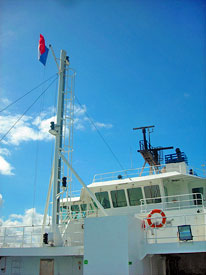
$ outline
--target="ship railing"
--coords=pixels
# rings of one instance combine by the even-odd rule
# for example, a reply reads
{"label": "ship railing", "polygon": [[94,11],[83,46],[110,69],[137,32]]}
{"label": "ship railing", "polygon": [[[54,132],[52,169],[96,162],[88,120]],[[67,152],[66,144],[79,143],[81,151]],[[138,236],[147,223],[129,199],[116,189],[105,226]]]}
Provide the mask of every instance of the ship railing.
{"label": "ship railing", "polygon": [[204,168],[191,168],[193,169],[188,168],[187,171],[187,173],[191,175],[191,174],[195,176],[201,177],[202,178],[206,178],[206,169]]}
{"label": "ship railing", "polygon": [[82,220],[76,220],[71,222],[71,220],[70,220],[65,224],[60,224],[59,226],[59,230],[62,237],[63,245],[64,246],[82,246],[84,241],[83,234],[84,236],[84,226],[82,222]]}
{"label": "ship railing", "polygon": [[[42,229],[42,225],[36,225],[32,226],[5,226],[7,227],[1,226],[0,229],[0,248],[15,248],[38,247],[46,246],[43,243]],[[71,230],[64,230],[66,225],[64,224],[59,225],[60,233],[62,237],[63,242],[63,246],[76,246],[83,245],[83,229],[78,220],[75,225],[73,222],[73,226]],[[46,233],[52,232],[50,226],[45,226],[44,231]]]}
{"label": "ship railing", "polygon": [[165,172],[166,166],[164,165],[157,165],[159,166],[145,167],[144,169],[140,168],[136,168],[132,169],[123,170],[112,172],[104,173],[100,174],[96,174],[93,179],[93,182],[99,182],[113,180],[118,180],[127,178],[140,177],[140,176],[153,175],[163,173]]}
{"label": "ship railing", "polygon": [[60,219],[62,224],[66,224],[71,221],[75,221],[84,220],[85,218],[94,217],[98,217],[99,215],[99,210],[97,209],[93,210],[89,210],[81,211],[69,211],[69,209],[66,213],[66,211],[61,212],[60,217],[62,218]]}
{"label": "ship railing", "polygon": [[[81,191],[82,190],[73,190],[75,191],[70,191],[72,192],[68,191],[68,199],[67,197],[68,203],[71,199],[80,197]],[[62,201],[62,198],[61,199]],[[65,198],[64,199],[65,201]]]}
{"label": "ship railing", "polygon": [[161,227],[155,227],[162,222],[162,217],[152,217],[151,220],[152,224],[154,224],[154,227],[149,226],[146,218],[143,220],[142,227],[143,232],[146,243],[150,244],[182,242],[179,237],[179,232],[178,227],[182,227],[186,226],[190,228],[191,238],[192,239],[187,241],[206,241],[206,212],[201,212],[190,214],[185,214],[169,216],[166,220],[166,224]]}
{"label": "ship railing", "polygon": [[[73,191],[69,193],[68,192],[68,197],[61,198],[60,200],[61,206],[63,206],[65,202],[66,203],[70,203],[75,201],[79,201],[80,199],[81,190],[77,190]],[[59,194],[56,195],[59,196],[63,193],[61,191]]]}
{"label": "ship railing", "polygon": [[188,164],[188,160],[186,154],[183,152],[178,152],[180,153],[169,154],[165,155],[165,163],[167,164],[171,163],[186,162],[184,163]]}
{"label": "ship railing", "polygon": [[[42,242],[42,225],[35,225],[33,226],[5,226],[7,227],[1,226],[0,229],[0,247],[40,247]],[[49,230],[49,226],[45,226],[45,232]]]}
{"label": "ship railing", "polygon": [[159,165],[155,166],[140,168],[138,168],[123,170],[112,172],[97,174],[95,175],[93,179],[93,183],[96,182],[102,182],[106,181],[119,180],[129,178],[145,176],[152,175],[160,174],[168,172],[176,171],[177,172],[184,173],[188,174],[205,178],[206,176],[206,170],[202,169],[191,169],[187,165],[185,169],[182,168],[182,164],[180,163],[176,163],[176,166],[172,168],[168,168],[166,164]]}
{"label": "ship railing", "polygon": [[188,193],[190,194],[185,194],[168,196],[156,197],[141,199],[140,200],[141,206],[140,204],[141,209],[141,213],[146,213],[156,208],[163,210],[178,210],[191,208],[195,208],[199,209],[204,208],[204,204],[203,195],[200,193]]}

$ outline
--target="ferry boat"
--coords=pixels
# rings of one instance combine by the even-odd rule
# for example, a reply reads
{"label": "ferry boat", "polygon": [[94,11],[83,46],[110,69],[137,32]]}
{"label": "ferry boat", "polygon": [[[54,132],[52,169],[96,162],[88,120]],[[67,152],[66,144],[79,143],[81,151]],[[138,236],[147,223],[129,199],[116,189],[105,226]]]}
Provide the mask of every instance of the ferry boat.
{"label": "ferry boat", "polygon": [[[0,274],[37,275],[55,275],[59,274],[86,275],[147,275],[206,274],[206,180],[204,176],[189,167],[186,155],[178,148],[171,154],[166,154],[163,159],[163,151],[173,147],[152,147],[150,140],[150,134],[154,126],[137,127],[133,129],[141,131],[143,135],[138,152],[143,156],[145,162],[142,168],[132,169],[95,175],[91,184],[85,184],[72,165],[74,109],[74,81],[75,73],[70,67],[66,52],[62,49],[58,68],[59,80],[56,122],[51,122],[50,133],[55,136],[55,149],[53,165],[45,209],[43,224],[39,225],[16,227],[0,227]],[[81,192],[75,195],[71,190],[72,177],[76,177],[82,186]],[[46,224],[52,188],[52,225]]]}

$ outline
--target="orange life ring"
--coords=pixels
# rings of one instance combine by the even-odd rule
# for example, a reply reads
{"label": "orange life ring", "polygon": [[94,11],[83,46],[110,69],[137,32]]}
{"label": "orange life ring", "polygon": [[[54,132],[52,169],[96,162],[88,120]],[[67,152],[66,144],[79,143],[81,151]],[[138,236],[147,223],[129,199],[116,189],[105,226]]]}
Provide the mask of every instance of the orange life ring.
{"label": "orange life ring", "polygon": [[[148,225],[153,228],[156,227],[154,228],[159,228],[163,227],[166,222],[166,216],[164,212],[162,210],[158,209],[155,209],[153,210],[148,214],[147,219]],[[152,223],[151,219],[153,214],[155,214],[156,213],[161,214],[162,218],[162,222],[158,224]]]}

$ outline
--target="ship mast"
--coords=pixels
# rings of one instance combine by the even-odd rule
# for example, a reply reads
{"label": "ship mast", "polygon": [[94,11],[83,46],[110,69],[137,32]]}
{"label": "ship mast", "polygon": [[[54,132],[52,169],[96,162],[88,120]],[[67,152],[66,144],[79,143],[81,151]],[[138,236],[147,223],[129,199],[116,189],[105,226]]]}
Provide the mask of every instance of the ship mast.
{"label": "ship mast", "polygon": [[51,50],[58,68],[59,74],[58,91],[56,124],[52,120],[49,132],[55,136],[55,148],[53,164],[50,181],[43,221],[42,232],[44,232],[48,209],[52,186],[53,185],[52,214],[52,222],[51,233],[53,233],[53,245],[60,245],[62,241],[60,234],[58,225],[63,222],[64,223],[69,222],[63,218],[64,216],[63,209],[60,209],[60,202],[64,197],[67,207],[66,211],[68,219],[70,215],[68,203],[71,199],[72,195],[72,175],[74,175],[99,208],[103,215],[107,215],[104,209],[95,196],[89,189],[73,168],[72,165],[73,139],[74,109],[74,85],[75,73],[73,69],[69,68],[69,58],[64,50],[61,50],[60,57],[60,65],[58,66],[57,60],[50,44]]}
{"label": "ship mast", "polygon": [[56,125],[52,125],[51,130],[55,130],[56,132],[55,147],[54,158],[54,162],[53,191],[53,197],[52,218],[52,225],[53,229],[58,223],[59,225],[59,200],[61,199],[57,198],[57,196],[60,192],[61,167],[61,159],[59,156],[59,152],[63,151],[62,150],[62,141],[63,125],[64,103],[65,80],[66,74],[66,52],[63,50],[61,50],[60,58],[59,75],[58,93],[57,110]]}
{"label": "ship mast", "polygon": [[53,165],[51,174],[49,187],[44,215],[43,225],[42,232],[44,232],[51,193],[52,187],[53,184],[52,214],[52,226],[51,231],[55,234],[53,235],[58,235],[58,225],[62,216],[62,212],[60,208],[60,201],[64,198],[68,199],[71,196],[72,172],[69,166],[65,164],[65,158],[69,163],[71,167],[72,163],[73,141],[74,106],[74,85],[75,73],[73,69],[69,68],[69,58],[66,54],[67,51],[61,50],[60,55],[60,63],[58,66],[57,60],[51,45],[50,46],[51,50],[58,68],[59,79],[58,86],[57,109],[56,122],[52,121],[51,123],[49,133],[55,136],[55,147]]}

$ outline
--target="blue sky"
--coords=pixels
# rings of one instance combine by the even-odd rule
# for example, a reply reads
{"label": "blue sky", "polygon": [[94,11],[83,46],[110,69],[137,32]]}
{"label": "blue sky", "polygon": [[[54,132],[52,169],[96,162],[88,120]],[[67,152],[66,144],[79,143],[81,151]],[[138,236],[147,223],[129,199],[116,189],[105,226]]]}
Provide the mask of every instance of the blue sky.
{"label": "blue sky", "polygon": [[[50,51],[47,65],[44,69],[37,59],[37,49],[40,32],[44,35],[47,45],[52,44],[57,56],[63,47],[70,57],[71,65],[77,72],[75,93],[84,108],[76,108],[76,124],[74,134],[74,145],[73,166],[88,185],[96,173],[115,171],[121,169],[105,145],[86,119],[86,111],[96,124],[124,168],[131,168],[131,159],[134,167],[142,167],[143,161],[136,152],[141,134],[131,130],[135,126],[156,125],[155,131],[152,135],[152,145],[157,146],[169,146],[180,147],[188,156],[190,165],[197,168],[206,163],[205,155],[206,151],[205,142],[206,135],[205,120],[206,115],[205,38],[205,20],[206,8],[205,1],[195,0],[147,0],[143,1],[137,0],[74,0],[20,1],[2,0],[0,5],[0,107],[2,108],[57,72],[56,66]],[[49,180],[54,142],[46,134],[45,121],[53,116],[54,99],[56,94],[56,84],[54,84],[40,101],[31,109],[5,142],[0,144],[0,192],[3,198],[1,209],[1,217],[5,220],[12,214],[24,215],[25,211],[35,207],[38,213],[43,213]],[[43,90],[41,88],[0,114],[1,121],[0,137],[4,134],[7,128],[16,120]],[[80,185],[76,183],[75,189],[80,189]]]}

